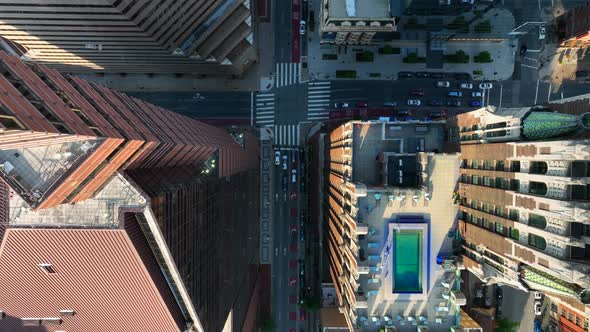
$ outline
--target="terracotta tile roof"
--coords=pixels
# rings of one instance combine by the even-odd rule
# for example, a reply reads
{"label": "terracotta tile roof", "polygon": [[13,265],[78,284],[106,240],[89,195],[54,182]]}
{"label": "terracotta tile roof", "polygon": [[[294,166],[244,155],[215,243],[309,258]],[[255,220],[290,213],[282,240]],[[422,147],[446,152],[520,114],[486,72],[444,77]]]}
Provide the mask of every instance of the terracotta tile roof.
{"label": "terracotta tile roof", "polygon": [[[151,277],[128,233],[122,229],[7,229],[0,248],[0,278],[3,282],[0,310],[4,311],[9,319],[0,320],[0,331],[31,331],[28,327],[23,328],[20,319],[26,317],[59,317],[59,310],[70,309],[75,311],[75,315],[60,317],[63,321],[60,325],[46,325],[46,331],[179,331],[184,323],[168,309],[159,289]],[[50,262],[56,274],[47,273],[37,265]]]}

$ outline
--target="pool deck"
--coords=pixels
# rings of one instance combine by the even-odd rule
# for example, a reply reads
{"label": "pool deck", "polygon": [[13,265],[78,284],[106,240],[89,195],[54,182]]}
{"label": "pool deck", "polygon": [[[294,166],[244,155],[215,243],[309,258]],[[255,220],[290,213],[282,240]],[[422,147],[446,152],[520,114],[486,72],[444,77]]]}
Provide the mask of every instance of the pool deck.
{"label": "pool deck", "polygon": [[[361,275],[360,286],[367,294],[367,308],[360,311],[368,318],[368,324],[363,326],[363,331],[377,331],[387,316],[393,320],[393,325],[400,331],[416,331],[416,326],[428,325],[430,331],[447,331],[455,322],[455,308],[443,297],[446,291],[442,284],[454,279],[450,272],[446,272],[436,262],[437,255],[452,254],[452,239],[447,236],[456,221],[457,208],[452,201],[452,192],[459,174],[459,158],[455,155],[438,154],[430,157],[428,172],[431,201],[426,201],[422,194],[415,202],[411,194],[406,193],[406,198],[400,202],[396,200],[389,202],[383,191],[375,191],[369,187],[367,197],[358,199],[359,216],[369,228],[374,229],[374,233],[367,234],[366,238],[359,241],[360,248],[364,250],[368,257],[374,257],[366,262],[370,266],[381,266],[385,244],[391,241],[392,228],[397,226],[393,223],[398,215],[422,215],[428,224],[416,224],[426,228],[423,257],[428,259],[423,261],[423,294],[393,294],[391,280],[387,280],[393,275],[391,256],[387,258],[390,270],[384,278],[384,272]],[[373,195],[378,192],[383,194],[379,201]],[[399,190],[393,188],[393,194],[400,194]],[[405,228],[415,224],[401,224]],[[380,323],[374,323],[373,318],[379,319]],[[378,255],[381,260],[374,260]],[[370,248],[367,243],[373,243]],[[429,322],[424,325],[424,319]],[[378,283],[373,279],[380,279]],[[422,316],[422,323],[418,320]]]}

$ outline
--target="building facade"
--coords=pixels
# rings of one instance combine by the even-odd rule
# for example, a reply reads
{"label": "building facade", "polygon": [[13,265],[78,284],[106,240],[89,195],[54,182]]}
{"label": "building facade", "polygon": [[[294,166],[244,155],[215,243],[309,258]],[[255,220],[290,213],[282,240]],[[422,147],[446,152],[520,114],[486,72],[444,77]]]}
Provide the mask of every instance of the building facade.
{"label": "building facade", "polygon": [[590,127],[590,114],[565,114],[552,111],[550,107],[501,109],[490,106],[458,115],[449,133],[450,140],[460,143],[461,163],[459,182],[454,198],[459,207],[459,230],[463,240],[464,266],[485,282],[506,284],[524,290],[533,289],[554,297],[560,297],[576,303],[586,315],[590,315],[590,278],[590,153],[587,132]]}
{"label": "building facade", "polygon": [[[0,274],[4,280],[13,280],[0,301],[0,320],[0,330],[18,331],[24,326],[43,326],[48,330],[134,330],[144,323],[146,330],[156,328],[162,331],[217,331],[241,328],[257,277],[259,150],[257,138],[245,131],[229,132],[165,110],[125,95],[58,72],[41,64],[26,64],[13,55],[0,52],[0,87],[4,95],[0,98],[0,238]],[[34,297],[19,297],[21,290],[41,287]],[[144,307],[140,294],[145,294],[149,299]],[[90,291],[103,291],[89,296]]]}
{"label": "building facade", "polygon": [[387,40],[391,40],[393,33],[397,31],[397,19],[393,13],[394,1],[388,0],[354,1],[356,0],[322,0],[320,11],[320,43],[358,45],[373,44]]}
{"label": "building facade", "polygon": [[586,4],[569,10],[565,12],[561,15],[555,18],[555,24],[558,39],[561,47],[568,48],[585,48],[589,46],[590,42],[590,22],[588,22],[587,17],[590,16],[590,5]]}
{"label": "building facade", "polygon": [[254,44],[252,14],[250,0],[216,0],[203,2],[195,0],[176,1],[120,0],[86,0],[81,2],[76,0],[60,1],[20,1],[14,4],[0,3],[0,36],[20,45],[25,51],[21,59],[48,65],[66,72],[153,73],[173,73],[226,76],[240,75],[258,59]]}

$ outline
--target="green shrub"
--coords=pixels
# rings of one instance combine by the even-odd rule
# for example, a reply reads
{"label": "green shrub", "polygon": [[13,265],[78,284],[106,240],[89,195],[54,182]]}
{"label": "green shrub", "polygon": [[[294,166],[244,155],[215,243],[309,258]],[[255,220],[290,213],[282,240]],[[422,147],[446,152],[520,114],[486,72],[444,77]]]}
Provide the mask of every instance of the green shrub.
{"label": "green shrub", "polygon": [[447,26],[448,29],[463,29],[468,26],[464,16],[458,16],[450,23]]}
{"label": "green shrub", "polygon": [[483,75],[483,72],[480,70],[475,70],[471,73],[473,73],[473,75]]}
{"label": "green shrub", "polygon": [[381,73],[371,73],[370,72],[369,77],[381,77]]}
{"label": "green shrub", "polygon": [[475,25],[474,30],[475,32],[480,33],[490,33],[492,30],[492,25],[491,25],[489,20],[487,20]]}
{"label": "green shrub", "polygon": [[444,57],[443,61],[447,63],[469,63],[469,56],[462,50],[458,50],[456,53],[452,54],[444,55]]}
{"label": "green shrub", "polygon": [[322,60],[337,60],[338,57],[337,54],[322,54]]}
{"label": "green shrub", "polygon": [[484,52],[480,52],[478,55],[474,56],[474,62],[479,63],[489,63],[493,62],[493,60],[490,53],[486,51],[482,51]]}
{"label": "green shrub", "polygon": [[383,47],[378,49],[378,53],[381,54],[400,54],[401,50],[400,48],[393,48],[391,45],[387,44]]}
{"label": "green shrub", "polygon": [[366,51],[362,52],[356,53],[356,61],[359,62],[373,62],[374,60],[374,55],[372,52],[368,51]]}
{"label": "green shrub", "polygon": [[336,73],[336,78],[356,78],[357,74],[355,70],[337,70]]}
{"label": "green shrub", "polygon": [[403,58],[403,62],[406,63],[424,63],[426,62],[426,58],[422,57],[420,57],[415,53],[411,53],[409,54]]}

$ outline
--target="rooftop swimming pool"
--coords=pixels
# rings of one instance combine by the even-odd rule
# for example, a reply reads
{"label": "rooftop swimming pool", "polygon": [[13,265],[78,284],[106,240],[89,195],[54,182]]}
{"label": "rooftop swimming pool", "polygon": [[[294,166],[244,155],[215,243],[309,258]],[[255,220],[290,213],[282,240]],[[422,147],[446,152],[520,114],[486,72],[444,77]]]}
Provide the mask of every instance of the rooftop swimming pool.
{"label": "rooftop swimming pool", "polygon": [[396,230],[393,236],[393,247],[394,253],[392,256],[393,262],[393,293],[422,293],[423,289],[422,280],[422,264],[423,256],[422,247],[423,234],[422,230],[405,230]]}

